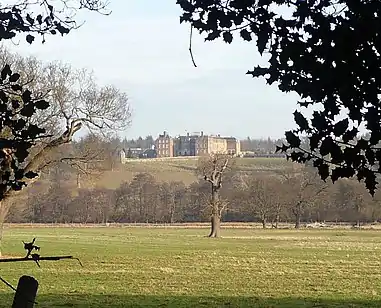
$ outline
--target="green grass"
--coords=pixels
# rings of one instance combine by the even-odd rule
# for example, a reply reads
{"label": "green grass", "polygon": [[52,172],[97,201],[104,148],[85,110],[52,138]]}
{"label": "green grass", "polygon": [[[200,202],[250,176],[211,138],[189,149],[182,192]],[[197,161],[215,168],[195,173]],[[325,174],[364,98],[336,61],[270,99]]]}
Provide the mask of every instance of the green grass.
{"label": "green grass", "polygon": [[[137,160],[130,160],[118,170],[105,172],[98,184],[107,188],[114,189],[118,187],[124,181],[130,181],[137,173],[147,172],[151,174],[159,181],[183,181],[187,186],[197,180],[197,177],[195,171],[197,164],[197,158],[193,157],[188,159],[171,158],[163,160],[147,160],[143,159]],[[292,163],[283,158],[237,158],[237,162],[236,167],[238,171],[249,172],[274,172],[275,170],[279,170],[291,165]]]}
{"label": "green grass", "polygon": [[[37,307],[237,307],[379,307],[381,303],[381,234],[375,231],[325,230],[283,230],[223,229],[224,238],[210,239],[205,237],[207,229],[117,228],[89,228],[11,228],[6,230],[3,251],[5,255],[19,256],[23,254],[21,241],[37,236],[42,255],[72,254],[79,257],[84,265],[83,269],[74,261],[41,262],[41,268],[37,268],[33,263],[1,263],[0,275],[15,285],[22,274],[29,274],[37,278],[40,284]],[[10,307],[13,295],[6,285],[0,285],[0,307]]]}

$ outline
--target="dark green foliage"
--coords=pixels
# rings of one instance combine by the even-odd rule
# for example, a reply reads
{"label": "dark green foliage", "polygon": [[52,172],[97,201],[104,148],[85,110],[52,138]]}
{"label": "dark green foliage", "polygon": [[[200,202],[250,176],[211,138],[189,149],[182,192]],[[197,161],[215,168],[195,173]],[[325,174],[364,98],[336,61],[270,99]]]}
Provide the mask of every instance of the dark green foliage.
{"label": "dark green foliage", "polygon": [[31,171],[24,172],[23,166],[29,153],[30,148],[34,145],[37,140],[44,136],[45,130],[32,123],[31,120],[37,109],[45,109],[49,107],[49,102],[34,99],[32,93],[17,82],[20,75],[17,73],[13,73],[9,65],[5,65],[0,74],[0,111],[1,109],[0,118],[0,168],[1,172],[0,193],[0,201],[9,190],[20,190],[25,184],[24,178],[34,178],[37,174]]}
{"label": "dark green foliage", "polygon": [[[24,172],[21,166],[25,164],[31,148],[37,140],[44,137],[45,130],[32,123],[31,120],[38,110],[43,110],[49,108],[49,104],[46,100],[35,99],[30,91],[24,88],[20,81],[20,74],[12,72],[11,68],[7,63],[0,73],[0,174],[1,178],[0,185],[0,201],[4,198],[5,194],[11,190],[20,190],[26,183],[22,179],[32,179],[38,174],[30,170]],[[108,4],[102,0],[84,0],[74,1],[68,6],[66,1],[62,1],[63,8],[59,6],[59,2],[49,1],[51,0],[31,1],[26,0],[9,5],[0,3],[0,41],[15,38],[17,34],[26,34],[26,41],[31,44],[35,39],[35,35],[41,35],[44,43],[46,34],[67,34],[76,27],[73,13],[75,9],[84,9],[101,12]],[[34,9],[40,12],[42,7],[42,13],[34,15]],[[66,13],[69,8],[70,14]]]}
{"label": "dark green foliage", "polygon": [[[311,119],[306,119],[298,110],[294,113],[297,129],[286,133],[287,143],[277,149],[286,153],[291,160],[299,162],[313,161],[323,179],[330,177],[333,182],[339,178],[355,176],[364,181],[370,193],[374,194],[377,185],[376,174],[381,173],[381,106],[380,102],[381,88],[381,0],[307,0],[303,1],[287,0],[233,0],[229,1],[217,0],[177,0],[183,11],[181,21],[189,22],[210,40],[219,38],[222,32],[224,42],[231,43],[233,39],[232,32],[238,30],[242,39],[249,42],[254,37],[260,55],[266,52],[270,56],[268,66],[255,68],[246,73],[253,76],[265,78],[269,86],[275,82],[282,92],[296,92],[301,96],[300,107],[324,107],[314,112]],[[286,7],[293,13],[290,17],[279,15],[279,10],[274,10],[275,5]],[[309,137],[311,149],[301,148],[301,136]],[[368,139],[358,139],[360,127],[365,127],[369,135]]]}
{"label": "dark green foliage", "polygon": [[[107,2],[100,0],[85,0],[71,1],[69,7],[65,0],[61,4],[57,1],[49,0],[27,1],[17,1],[17,4],[8,5],[1,3],[0,8],[0,40],[15,38],[17,34],[23,33],[27,34],[25,38],[30,45],[35,41],[35,35],[41,35],[44,43],[45,39],[45,35],[67,34],[77,26],[73,16],[74,9],[86,9],[92,11],[96,11],[100,12],[106,9]],[[35,15],[34,11],[41,12]]]}

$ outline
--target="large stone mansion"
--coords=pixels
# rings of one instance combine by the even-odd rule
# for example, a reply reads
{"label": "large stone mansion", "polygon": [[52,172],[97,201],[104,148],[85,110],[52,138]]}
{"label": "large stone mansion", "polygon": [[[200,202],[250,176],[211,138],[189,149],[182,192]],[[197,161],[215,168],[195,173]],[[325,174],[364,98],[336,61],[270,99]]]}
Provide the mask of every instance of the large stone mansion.
{"label": "large stone mansion", "polygon": [[165,130],[155,141],[155,148],[157,157],[167,157],[190,156],[201,156],[216,153],[227,154],[237,156],[235,155],[240,155],[241,151],[240,146],[240,141],[233,137],[222,137],[219,135],[204,135],[203,132],[177,136],[178,137],[171,137]]}

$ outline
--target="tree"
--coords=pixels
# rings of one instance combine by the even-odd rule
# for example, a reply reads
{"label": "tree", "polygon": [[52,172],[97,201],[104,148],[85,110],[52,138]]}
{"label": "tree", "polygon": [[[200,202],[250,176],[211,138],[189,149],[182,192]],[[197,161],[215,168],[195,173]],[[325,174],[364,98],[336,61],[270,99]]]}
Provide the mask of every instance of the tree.
{"label": "tree", "polygon": [[231,157],[227,155],[221,154],[212,154],[206,158],[201,157],[199,161],[198,172],[203,178],[206,181],[210,184],[211,194],[209,203],[211,210],[211,231],[208,237],[220,237],[220,226],[222,214],[226,206],[226,202],[220,198],[220,190],[222,186],[222,182],[223,176],[226,173]]}
{"label": "tree", "polygon": [[[39,99],[45,99],[51,102],[49,109],[34,113],[31,117],[31,122],[43,128],[50,135],[42,138],[31,147],[31,152],[26,158],[25,172],[34,172],[38,173],[55,163],[65,162],[77,167],[79,162],[84,163],[95,160],[101,154],[106,158],[105,152],[109,150],[94,145],[102,143],[102,138],[112,136],[117,132],[129,126],[131,114],[127,95],[113,86],[98,86],[92,73],[82,70],[77,70],[67,65],[56,62],[46,64],[32,57],[21,57],[2,49],[0,53],[0,62],[8,60],[22,72],[20,79],[30,87],[34,92],[39,93]],[[69,156],[67,151],[62,151],[62,147],[72,142],[74,137],[81,129],[92,134],[86,142],[82,142],[83,147],[81,151],[78,147]],[[23,179],[26,184],[37,180],[37,176],[32,179]],[[6,197],[11,198],[15,193],[10,191]]]}
{"label": "tree", "polygon": [[334,196],[341,212],[345,215],[341,215],[343,216],[351,217],[351,218],[356,221],[356,225],[359,229],[361,220],[365,218],[365,209],[367,204],[371,204],[373,200],[369,200],[364,193],[364,188],[359,185],[360,184],[350,180],[339,180],[338,183],[336,192]]}
{"label": "tree", "polygon": [[249,184],[249,188],[247,192],[246,201],[249,211],[254,212],[255,216],[259,218],[262,224],[262,226],[265,230],[268,219],[271,214],[273,192],[271,188],[270,188],[266,179],[260,178],[253,178]]}
{"label": "tree", "polygon": [[76,20],[75,11],[84,9],[91,11],[95,11],[104,14],[110,13],[107,9],[107,1],[99,0],[74,0],[69,3],[64,0],[59,1],[47,0],[27,0],[12,4],[6,4],[2,3],[0,7],[0,23],[2,30],[0,35],[0,39],[11,39],[21,34],[26,34],[25,40],[31,44],[35,39],[36,35],[42,36],[42,42],[45,42],[46,35],[67,34],[72,30],[78,28]]}
{"label": "tree", "polygon": [[272,176],[264,176],[252,178],[249,183],[247,191],[248,197],[248,201],[250,201],[249,207],[261,221],[263,228],[266,228],[266,224],[271,218],[273,223],[272,225],[274,228],[278,228],[278,225],[283,208],[285,198],[284,198],[287,193],[284,189],[284,184],[281,180],[276,177]]}
{"label": "tree", "polygon": [[317,199],[328,187],[324,182],[322,182],[317,173],[310,167],[306,166],[301,168],[294,168],[286,170],[283,174],[284,182],[287,187],[288,194],[285,196],[295,220],[295,228],[299,229],[301,225],[301,218],[306,209],[314,205]]}
{"label": "tree", "polygon": [[133,222],[133,216],[134,208],[132,190],[128,182],[124,182],[114,191],[114,220],[117,222]]}
{"label": "tree", "polygon": [[[49,103],[35,92],[25,88],[26,84],[21,82],[19,72],[14,73],[8,63],[4,63],[4,67],[1,72],[0,101],[2,117],[0,125],[1,140],[0,151],[0,167],[2,179],[0,186],[0,202],[13,191],[19,191],[29,180],[37,175],[29,163],[23,166],[29,151],[34,144],[46,131],[30,119],[40,110],[44,110],[49,107]],[[0,40],[12,39],[21,34],[26,34],[26,42],[33,43],[36,34],[41,35],[44,39],[47,34],[66,34],[76,27],[75,20],[69,16],[63,18],[69,8],[66,3],[62,0],[63,10],[57,10],[57,1],[53,7],[50,1],[23,1],[12,5],[1,4],[0,9],[0,23],[1,27]],[[96,11],[105,10],[105,3],[100,0],[80,0],[78,10],[83,8]],[[37,13],[32,11],[37,8]]]}
{"label": "tree", "polygon": [[[373,196],[377,183],[377,176],[381,171],[381,130],[380,126],[381,116],[380,92],[381,78],[381,67],[379,31],[381,24],[381,2],[376,0],[363,1],[341,0],[255,0],[249,1],[233,0],[229,1],[221,0],[206,1],[202,0],[177,0],[183,11],[179,22],[188,22],[201,33],[206,33],[205,40],[213,40],[221,38],[227,43],[232,43],[234,33],[239,32],[239,36],[246,41],[255,40],[259,53],[268,58],[268,65],[264,67],[258,66],[246,73],[252,76],[265,78],[269,85],[277,82],[280,92],[295,92],[300,95],[299,107],[314,110],[312,118],[308,119],[298,109],[293,113],[297,128],[286,132],[286,143],[277,149],[286,153],[291,160],[299,162],[313,161],[322,179],[330,178],[334,183],[337,179],[357,176],[358,181],[363,179],[368,190]],[[303,136],[308,137],[310,149],[304,149],[301,145]],[[362,126],[369,135],[369,139],[358,135]],[[282,14],[286,9],[288,14]]]}
{"label": "tree", "polygon": [[19,80],[21,75],[17,73],[13,73],[9,65],[5,65],[0,75],[0,108],[1,112],[0,135],[0,173],[2,180],[0,184],[0,203],[12,191],[17,191],[21,190],[28,180],[36,177],[36,172],[25,163],[30,150],[38,141],[46,138],[45,129],[33,123],[32,118],[37,110],[46,110],[49,106],[49,102],[37,97],[29,90],[23,88],[23,84]]}
{"label": "tree", "polygon": [[181,203],[184,198],[185,190],[184,183],[175,181],[168,183],[167,182],[160,184],[159,188],[160,202],[162,210],[161,209],[162,215],[161,220],[172,224],[179,220],[180,213],[181,209]]}
{"label": "tree", "polygon": [[193,182],[187,189],[186,199],[187,205],[184,209],[184,213],[183,216],[185,221],[197,222],[204,221],[210,221],[210,210],[209,206],[204,206],[210,204],[210,190],[209,183],[202,179],[196,182]]}
{"label": "tree", "polygon": [[147,173],[138,173],[132,180],[130,184],[130,188],[133,196],[133,201],[135,212],[139,222],[149,223],[150,222],[155,222],[156,218],[158,198],[158,190],[157,183],[155,179],[151,174]]}
{"label": "tree", "polygon": [[112,191],[108,189],[96,187],[96,188],[92,189],[91,192],[91,198],[92,202],[93,210],[95,213],[95,223],[99,223],[106,224],[109,222],[110,217],[112,214],[112,210],[111,202],[113,194],[113,191]]}

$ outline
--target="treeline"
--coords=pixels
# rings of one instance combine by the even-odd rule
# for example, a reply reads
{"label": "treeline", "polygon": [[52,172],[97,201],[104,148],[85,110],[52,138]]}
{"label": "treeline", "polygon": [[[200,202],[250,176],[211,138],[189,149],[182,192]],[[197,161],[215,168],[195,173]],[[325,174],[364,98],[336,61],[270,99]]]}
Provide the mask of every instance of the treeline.
{"label": "treeline", "polygon": [[[28,197],[24,203],[11,207],[7,218],[7,222],[64,223],[105,223],[109,222],[130,223],[161,223],[202,222],[210,220],[210,187],[207,182],[201,180],[188,186],[181,182],[162,183],[147,173],[138,174],[129,182],[122,183],[119,188],[112,190],[97,187],[90,189],[76,189],[69,185],[69,176],[58,170],[51,179],[48,186],[38,183],[27,190]],[[372,222],[381,219],[381,199],[379,195],[372,198],[365,190],[363,185],[353,180],[341,180],[333,185],[322,182],[313,169],[296,167],[272,174],[233,172],[226,176],[221,190],[222,202],[227,203],[221,220],[228,222],[262,222],[264,227],[277,227],[278,222],[293,222],[298,229],[303,222],[318,221],[341,221],[352,222],[359,225],[363,222]]]}

